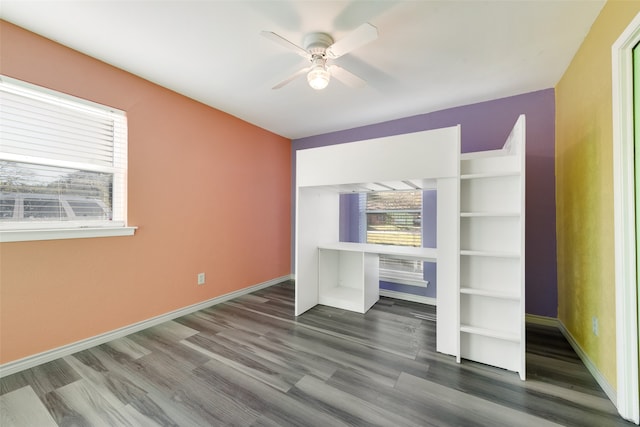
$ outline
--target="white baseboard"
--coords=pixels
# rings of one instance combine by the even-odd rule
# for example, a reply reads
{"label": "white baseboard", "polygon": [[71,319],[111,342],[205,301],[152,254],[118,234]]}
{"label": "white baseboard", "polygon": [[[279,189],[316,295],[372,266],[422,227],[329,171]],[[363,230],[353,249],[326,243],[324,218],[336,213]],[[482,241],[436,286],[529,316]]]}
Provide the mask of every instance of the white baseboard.
{"label": "white baseboard", "polygon": [[421,296],[399,292],[395,291],[380,289],[379,294],[381,296],[393,298],[403,300],[420,303],[436,306],[436,298]]}
{"label": "white baseboard", "polygon": [[0,365],[0,378],[34,367],[107,342],[162,323],[209,307],[258,290],[292,279],[294,275],[288,275],[273,279],[192,305],[167,313],[111,331],[50,350]]}
{"label": "white baseboard", "polygon": [[549,317],[530,314],[526,314],[526,323],[536,324],[545,326],[549,326],[553,327],[560,328],[558,319]]}
{"label": "white baseboard", "polygon": [[558,318],[557,323],[560,332],[562,333],[588,370],[606,394],[613,404],[617,406],[617,392],[609,383],[604,376],[598,369],[574,338],[563,323]]}
{"label": "white baseboard", "polygon": [[526,314],[526,322],[529,323],[555,327],[562,333],[590,373],[603,390],[609,399],[616,405],[617,401],[616,393],[615,389],[611,386],[604,376],[598,369],[574,338],[563,323],[559,319],[548,317],[529,314]]}

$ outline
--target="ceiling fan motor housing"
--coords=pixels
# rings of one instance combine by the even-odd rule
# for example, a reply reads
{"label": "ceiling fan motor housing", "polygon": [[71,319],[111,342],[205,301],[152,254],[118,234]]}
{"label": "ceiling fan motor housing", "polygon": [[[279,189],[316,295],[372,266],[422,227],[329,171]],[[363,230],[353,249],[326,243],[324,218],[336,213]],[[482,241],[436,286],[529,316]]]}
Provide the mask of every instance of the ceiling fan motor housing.
{"label": "ceiling fan motor housing", "polygon": [[334,43],[333,38],[329,35],[325,33],[321,33],[311,33],[305,36],[304,41],[304,48],[313,56],[324,56],[327,48]]}

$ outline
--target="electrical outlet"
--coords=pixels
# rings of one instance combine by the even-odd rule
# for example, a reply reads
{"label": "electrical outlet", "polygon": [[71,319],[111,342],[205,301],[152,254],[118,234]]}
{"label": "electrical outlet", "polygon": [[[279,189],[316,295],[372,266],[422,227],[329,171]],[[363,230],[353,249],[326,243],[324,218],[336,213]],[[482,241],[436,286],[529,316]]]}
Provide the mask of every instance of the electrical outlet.
{"label": "electrical outlet", "polygon": [[205,283],[205,274],[204,272],[202,273],[198,273],[197,278],[197,284],[200,285],[204,285]]}
{"label": "electrical outlet", "polygon": [[592,319],[592,331],[595,336],[597,336],[599,335],[599,331],[598,318],[595,316],[593,316]]}

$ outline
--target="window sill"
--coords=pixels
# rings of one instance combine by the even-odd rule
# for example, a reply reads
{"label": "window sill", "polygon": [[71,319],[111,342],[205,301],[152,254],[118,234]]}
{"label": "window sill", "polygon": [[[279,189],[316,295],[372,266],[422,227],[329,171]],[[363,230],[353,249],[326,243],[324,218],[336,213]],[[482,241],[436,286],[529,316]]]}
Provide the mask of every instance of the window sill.
{"label": "window sill", "polygon": [[0,231],[0,243],[13,242],[52,240],[105,237],[128,236],[134,235],[135,231],[138,227],[93,227],[89,228],[49,229],[19,230],[6,230]]}

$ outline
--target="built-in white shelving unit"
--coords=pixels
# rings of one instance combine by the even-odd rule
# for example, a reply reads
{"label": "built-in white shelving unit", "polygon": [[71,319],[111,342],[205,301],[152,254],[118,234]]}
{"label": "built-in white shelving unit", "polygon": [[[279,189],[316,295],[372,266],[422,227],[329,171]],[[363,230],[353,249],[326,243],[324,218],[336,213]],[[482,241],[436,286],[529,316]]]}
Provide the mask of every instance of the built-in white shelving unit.
{"label": "built-in white shelving unit", "polygon": [[457,360],[468,359],[518,372],[523,381],[525,376],[524,246],[525,215],[525,117],[521,116],[514,127],[503,149],[478,153],[469,153],[461,155],[460,198],[460,239],[459,338]]}

